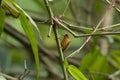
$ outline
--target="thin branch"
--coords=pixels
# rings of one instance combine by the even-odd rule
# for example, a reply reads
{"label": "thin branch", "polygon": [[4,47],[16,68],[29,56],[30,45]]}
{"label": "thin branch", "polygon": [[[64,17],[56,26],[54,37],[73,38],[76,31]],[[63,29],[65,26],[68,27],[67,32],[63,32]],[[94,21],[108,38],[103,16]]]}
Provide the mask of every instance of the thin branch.
{"label": "thin branch", "polygon": [[[77,34],[70,29],[65,25],[58,20],[58,18],[54,17],[53,19],[56,23],[69,32],[76,38],[82,37],[95,36],[107,35],[111,35],[120,34],[120,32],[108,32],[98,33],[94,33],[98,30],[100,30],[110,27],[112,27],[120,25],[120,24],[113,25],[103,28],[98,29],[98,28],[93,32],[90,34]],[[81,28],[82,30],[83,28],[83,27],[78,28],[76,25],[74,28],[79,29]],[[84,29],[88,30],[92,30],[91,31],[93,30],[89,28],[85,28]],[[100,25],[101,24],[97,25],[100,26]],[[100,23],[101,23],[101,22],[100,21]]]}
{"label": "thin branch", "polygon": [[[73,30],[81,32],[80,31],[84,33],[84,30],[89,30],[89,31],[93,31],[93,28],[87,28],[88,27],[76,26],[76,25],[72,25],[73,24],[67,23],[66,21],[59,19],[57,17],[58,21],[56,20],[60,25],[63,25],[70,28],[73,33],[74,33]],[[120,26],[120,23],[114,24],[109,26],[105,26],[105,27],[99,28],[97,29],[97,31],[105,31],[106,29],[114,28],[114,27]],[[78,37],[86,37],[87,35],[91,35],[92,36],[91,34],[79,34],[78,35],[76,34],[76,36],[73,35],[75,37],[79,38]],[[66,29],[67,31],[70,31]],[[110,32],[111,35],[111,32]],[[102,35],[100,34],[100,35]],[[114,32],[113,32],[114,33]],[[109,34],[109,33],[108,34]],[[116,34],[116,33],[115,33]],[[95,34],[96,35],[96,34]],[[94,36],[94,35],[93,36]]]}
{"label": "thin branch", "polygon": [[[94,29],[85,27],[73,25],[68,23],[63,20],[59,19],[60,22],[66,25],[68,26],[66,27],[68,27],[72,30],[80,31],[83,30],[87,30],[94,31],[92,30]],[[117,27],[115,26],[120,26],[120,23],[116,24],[115,24],[108,26],[103,27],[98,29],[99,31],[103,31],[107,29]],[[33,20],[34,20],[39,23],[43,23],[50,24],[50,21],[48,20],[44,20],[33,17],[32,16]],[[51,33],[51,31],[52,29],[50,25],[50,29],[48,35],[52,34]],[[6,15],[10,16],[10,15],[7,11]],[[114,34],[114,31],[112,34],[111,32],[110,35],[113,34]],[[83,36],[84,37],[84,36],[83,34],[81,37],[80,35],[81,38]],[[105,35],[109,35],[109,32],[108,34]],[[86,38],[86,33],[85,35]],[[31,12],[33,12],[32,10]],[[101,33],[100,35],[102,35]],[[78,37],[80,36],[76,36]],[[38,13],[37,12],[37,14],[38,14]],[[115,33],[115,34],[116,34],[117,33]],[[99,34],[98,33],[98,35],[99,35]],[[91,34],[91,36],[92,36],[92,35]],[[94,36],[94,35],[93,34],[93,36]]]}
{"label": "thin branch", "polygon": [[71,57],[80,52],[80,51],[86,44],[91,38],[91,36],[89,36],[85,41],[80,47],[81,48],[79,48],[72,53],[65,58],[67,58]]}
{"label": "thin branch", "polygon": [[[48,0],[44,0],[44,2],[46,6],[49,16],[51,24],[52,25],[53,25],[53,18],[52,20],[53,14],[52,10],[49,5]],[[50,25],[50,29],[48,33],[48,37],[50,37],[51,31],[53,26],[51,26]]]}
{"label": "thin branch", "polygon": [[120,32],[102,32],[104,33],[100,33],[88,34],[81,34],[76,36],[76,38],[84,37],[93,36],[97,36],[110,35],[120,35]]}
{"label": "thin branch", "polygon": [[13,77],[0,72],[0,76],[2,76],[6,78],[8,80],[20,80],[18,79]]}
{"label": "thin branch", "polygon": [[53,17],[53,19],[55,22],[55,23],[59,25],[65,29],[69,32],[74,36],[78,35],[77,34],[73,32],[73,31],[63,24],[61,23],[57,17]]}
{"label": "thin branch", "polygon": [[110,3],[108,4],[113,4],[112,6],[118,11],[120,12],[120,10],[118,6],[114,5],[113,2],[115,3],[115,0],[114,1],[110,2],[110,0],[106,0],[106,2]]}
{"label": "thin branch", "polygon": [[[93,36],[88,36],[84,43],[79,47],[81,48],[79,48],[72,53],[65,58],[67,58],[71,57],[80,52],[81,50],[88,42],[92,37]],[[110,4],[109,8],[110,9],[106,11],[106,12],[101,19],[96,26],[94,30],[91,34],[94,34],[97,30],[103,21],[105,17],[108,13],[109,11],[112,7]]]}
{"label": "thin branch", "polygon": [[113,73],[108,76],[110,80],[111,78],[113,80],[116,76],[120,74],[120,70],[117,71]]}
{"label": "thin branch", "polygon": [[[70,2],[70,9],[73,16],[78,25],[82,24],[81,23],[79,20],[79,16],[75,9],[73,5],[72,0]],[[75,0],[73,0],[73,1],[74,1]]]}
{"label": "thin branch", "polygon": [[27,69],[28,69],[27,66],[26,60],[24,60],[24,68]]}
{"label": "thin branch", "polygon": [[87,30],[94,31],[92,30],[94,29],[85,27],[73,25],[66,22],[60,19],[58,20],[62,23],[63,23],[69,27],[73,29],[74,27],[74,29],[83,30],[81,29],[85,30]]}
{"label": "thin branch", "polygon": [[120,26],[120,23],[119,23],[117,24],[116,24],[108,26],[101,28],[97,29],[100,30],[105,30],[111,28],[118,26]]}
{"label": "thin branch", "polygon": [[61,65],[63,70],[64,78],[66,80],[68,80],[67,72],[65,67],[63,63],[64,61],[64,57],[60,46],[60,42],[58,38],[58,34],[56,29],[56,25],[57,24],[53,23],[53,18],[54,16],[50,7],[47,0],[44,0],[46,7],[48,11],[51,22],[52,25],[51,25],[48,35],[49,38],[50,36],[50,35],[52,28],[53,28],[56,40],[57,45],[58,47],[58,51],[61,61]]}
{"label": "thin branch", "polygon": [[53,25],[53,23],[50,27],[48,34],[48,37],[50,37]]}
{"label": "thin branch", "polygon": [[24,71],[18,78],[19,80],[23,80],[30,72],[30,70],[28,70],[26,62],[26,59],[24,62],[24,66],[25,70]]}
{"label": "thin branch", "polygon": [[[24,49],[28,51],[30,56],[32,56],[30,45],[30,43],[26,36],[22,34],[22,33],[18,31],[14,28],[11,26],[13,25],[11,25],[7,23],[6,22],[4,29],[5,33],[6,33],[13,38],[22,44],[26,49]],[[39,53],[40,53],[39,56],[42,62],[46,67],[45,67],[47,71],[51,73],[51,75],[55,76],[61,79],[60,75],[56,74],[53,70],[52,72],[52,69],[47,69],[50,67],[45,63],[43,57],[44,59],[44,55],[48,57],[46,58],[49,58],[51,60],[56,61],[56,63],[59,63],[60,62],[59,57],[56,53],[45,48],[41,45],[38,45]],[[78,66],[79,63],[75,61],[77,60],[74,59],[69,59],[71,60],[68,59],[69,62],[74,65]],[[31,71],[30,75],[34,76],[34,72]],[[19,72],[20,71],[16,72],[21,74],[22,72],[21,71]],[[11,70],[13,71],[15,70]],[[15,72],[11,72],[13,73]]]}
{"label": "thin branch", "polygon": [[[21,43],[26,49],[29,52],[30,57],[33,57],[33,56],[31,52],[32,52],[31,46],[30,46],[30,43],[29,40],[27,39],[27,37],[12,27],[10,24],[6,24],[4,28],[5,33],[6,33],[18,41],[17,41]],[[44,61],[42,59],[44,59],[42,58],[42,55],[44,55],[51,59],[51,60],[59,62],[59,60],[58,61],[59,57],[55,55],[55,53],[54,52],[50,51],[43,47],[42,45],[38,45],[39,52],[40,54],[39,54],[39,57],[40,57],[41,61]],[[54,77],[55,73],[53,73],[51,72],[51,75],[53,75]],[[44,64],[46,66],[46,68],[48,68],[46,64]],[[48,72],[50,72],[48,69]],[[57,75],[57,74],[56,75]]]}
{"label": "thin branch", "polygon": [[55,38],[57,45],[59,55],[60,59],[63,72],[64,76],[64,80],[68,80],[68,76],[67,73],[66,68],[63,62],[64,62],[64,57],[61,47],[60,41],[58,37],[58,33],[56,28],[56,24],[54,22],[53,28],[55,36]]}
{"label": "thin branch", "polygon": [[46,6],[49,16],[49,17],[51,21],[52,22],[53,22],[52,19],[53,13],[48,3],[48,0],[44,0],[44,2]]}
{"label": "thin branch", "polygon": [[66,11],[67,11],[69,5],[71,0],[68,0],[68,1],[64,10],[62,14],[62,16],[64,16]]}

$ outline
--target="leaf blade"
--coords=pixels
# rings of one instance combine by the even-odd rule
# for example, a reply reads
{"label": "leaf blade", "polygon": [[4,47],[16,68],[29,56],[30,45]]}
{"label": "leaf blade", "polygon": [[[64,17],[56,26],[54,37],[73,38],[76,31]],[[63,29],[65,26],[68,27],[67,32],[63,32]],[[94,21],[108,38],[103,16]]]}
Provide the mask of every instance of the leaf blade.
{"label": "leaf blade", "polygon": [[3,0],[2,3],[2,7],[6,8],[14,17],[18,18],[20,13],[19,12],[13,4],[13,1],[11,0]]}
{"label": "leaf blade", "polygon": [[22,26],[29,40],[30,40],[31,46],[33,50],[35,60],[36,64],[36,68],[37,78],[38,76],[39,67],[39,63],[38,50],[37,43],[34,32],[32,28],[32,26],[27,19],[23,11],[20,11],[20,14],[19,19]]}
{"label": "leaf blade", "polygon": [[83,75],[79,69],[72,65],[69,65],[68,68],[69,73],[77,80],[87,80],[87,78]]}
{"label": "leaf blade", "polygon": [[1,6],[0,9],[0,17],[1,15],[0,22],[0,37],[2,33],[4,28],[4,24],[5,16],[5,12],[2,8]]}
{"label": "leaf blade", "polygon": [[40,34],[40,32],[36,24],[30,16],[20,7],[18,7],[20,6],[15,3],[14,4],[13,2],[14,6],[16,6],[16,8],[17,8],[23,12],[26,16],[30,22],[33,26],[33,28],[35,28],[37,33],[39,34],[39,37],[42,41],[42,38]]}

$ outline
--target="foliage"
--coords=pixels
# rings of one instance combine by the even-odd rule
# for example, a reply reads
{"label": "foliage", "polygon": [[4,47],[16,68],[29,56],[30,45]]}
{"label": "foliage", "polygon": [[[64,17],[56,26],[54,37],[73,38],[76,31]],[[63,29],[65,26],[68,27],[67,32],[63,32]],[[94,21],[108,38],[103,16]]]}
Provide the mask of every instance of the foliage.
{"label": "foliage", "polygon": [[[119,80],[120,70],[119,72],[120,66],[120,51],[119,47],[120,43],[120,24],[119,19],[120,15],[120,1],[118,0],[61,0],[2,0],[0,3],[0,36],[1,34],[0,43],[0,79],[3,78],[9,79],[9,78],[17,80],[18,79],[23,80],[23,78],[30,80],[34,80],[36,75],[38,80],[96,80]],[[62,51],[61,46],[61,41],[67,33],[70,39],[67,38],[66,40],[70,40],[70,44],[65,51]],[[36,71],[34,70],[36,65]],[[15,77],[11,77],[11,75],[14,76]],[[34,73],[37,72],[37,74]]]}
{"label": "foliage", "polygon": [[4,24],[5,15],[5,12],[0,6],[0,16],[1,14],[0,23],[1,21],[0,26],[0,36],[2,32],[3,32]]}
{"label": "foliage", "polygon": [[66,59],[64,62],[64,64],[66,67],[69,73],[77,80],[88,80],[86,78],[81,72],[78,68],[73,65],[69,65]]}

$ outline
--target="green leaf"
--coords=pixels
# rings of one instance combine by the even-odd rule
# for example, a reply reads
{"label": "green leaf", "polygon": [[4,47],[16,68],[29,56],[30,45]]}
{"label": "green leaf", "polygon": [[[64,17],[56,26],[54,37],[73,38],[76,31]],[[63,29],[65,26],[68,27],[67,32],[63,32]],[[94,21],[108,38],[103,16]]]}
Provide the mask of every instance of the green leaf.
{"label": "green leaf", "polygon": [[69,64],[66,58],[65,57],[64,64],[66,68],[70,65]]}
{"label": "green leaf", "polygon": [[69,73],[77,80],[87,80],[87,79],[81,72],[78,68],[72,65],[69,65],[67,69],[68,69]]}
{"label": "green leaf", "polygon": [[27,36],[30,41],[33,51],[36,64],[36,68],[37,76],[38,77],[39,66],[39,62],[38,51],[37,43],[34,32],[32,28],[32,26],[29,21],[25,15],[23,11],[20,11],[20,14],[19,19],[24,30]]}
{"label": "green leaf", "polygon": [[111,54],[111,60],[116,66],[116,68],[120,69],[120,51],[118,50],[114,51],[112,51]]}
{"label": "green leaf", "polygon": [[26,16],[31,23],[34,27],[33,30],[35,27],[36,31],[35,29],[36,33],[38,33],[39,34],[39,38],[42,39],[41,35],[40,34],[40,32],[36,24],[30,16],[20,7],[19,8],[19,4],[18,6],[15,2],[14,5],[15,7],[16,5],[16,9],[17,8],[23,12],[25,14],[23,15],[27,15]]}
{"label": "green leaf", "polygon": [[94,8],[95,12],[99,15],[102,13],[104,8],[101,0],[95,0],[95,3]]}
{"label": "green leaf", "polygon": [[6,8],[14,17],[18,18],[20,13],[19,12],[13,4],[13,1],[9,0],[3,0],[2,3],[2,7]]}
{"label": "green leaf", "polygon": [[5,14],[5,11],[0,7],[0,37],[3,31],[4,27]]}
{"label": "green leaf", "polygon": [[[107,56],[98,56],[100,57],[96,59],[94,63],[90,68],[92,71],[102,71],[100,72],[105,71],[104,67],[105,68],[107,64]],[[106,70],[107,70],[107,69],[106,68]]]}
{"label": "green leaf", "polygon": [[[108,70],[108,65],[107,56],[104,56],[100,55],[99,58],[96,59],[94,63],[94,65],[93,63],[89,69],[90,71],[104,73],[102,74],[106,74],[106,73]],[[105,76],[95,75],[93,75],[94,79],[97,80],[105,80],[107,78]]]}
{"label": "green leaf", "polygon": [[89,53],[83,58],[80,66],[80,70],[83,71],[84,71],[90,68],[90,66],[92,66],[100,54],[100,50],[98,49],[97,49],[93,51],[95,52],[93,53]]}

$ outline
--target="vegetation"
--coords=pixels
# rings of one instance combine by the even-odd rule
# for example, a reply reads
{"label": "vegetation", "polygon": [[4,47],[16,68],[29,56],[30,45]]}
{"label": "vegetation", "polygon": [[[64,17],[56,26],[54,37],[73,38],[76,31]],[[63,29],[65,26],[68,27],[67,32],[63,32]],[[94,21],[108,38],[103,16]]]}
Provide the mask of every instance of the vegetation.
{"label": "vegetation", "polygon": [[0,43],[0,80],[5,80],[3,79],[12,80],[119,80],[120,70],[120,51],[119,47],[120,43],[120,27],[119,29],[120,24],[119,20],[120,14],[120,0],[1,0],[0,5],[0,36],[1,34]]}

